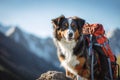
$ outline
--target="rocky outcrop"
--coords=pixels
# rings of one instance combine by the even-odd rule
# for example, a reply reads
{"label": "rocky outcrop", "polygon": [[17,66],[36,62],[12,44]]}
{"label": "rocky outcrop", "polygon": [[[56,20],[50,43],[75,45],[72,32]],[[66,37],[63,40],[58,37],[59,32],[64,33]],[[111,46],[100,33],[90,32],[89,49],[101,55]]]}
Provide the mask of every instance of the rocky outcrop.
{"label": "rocky outcrop", "polygon": [[73,80],[65,76],[65,74],[61,72],[55,71],[49,71],[45,73],[44,73],[40,76],[41,77],[36,80]]}

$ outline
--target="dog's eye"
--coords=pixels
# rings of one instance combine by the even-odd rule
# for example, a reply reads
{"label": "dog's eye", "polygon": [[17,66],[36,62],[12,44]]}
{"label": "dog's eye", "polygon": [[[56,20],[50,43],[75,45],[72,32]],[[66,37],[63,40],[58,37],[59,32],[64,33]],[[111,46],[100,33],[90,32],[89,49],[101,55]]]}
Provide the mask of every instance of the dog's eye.
{"label": "dog's eye", "polygon": [[77,27],[73,22],[71,25],[73,30],[76,30],[76,26]]}
{"label": "dog's eye", "polygon": [[68,27],[68,23],[64,23],[64,26],[67,27]]}
{"label": "dog's eye", "polygon": [[75,27],[74,23],[72,26],[73,27]]}
{"label": "dog's eye", "polygon": [[73,23],[70,25],[73,27],[77,26]]}
{"label": "dog's eye", "polygon": [[68,23],[64,23],[62,27],[62,30],[64,30],[68,28]]}

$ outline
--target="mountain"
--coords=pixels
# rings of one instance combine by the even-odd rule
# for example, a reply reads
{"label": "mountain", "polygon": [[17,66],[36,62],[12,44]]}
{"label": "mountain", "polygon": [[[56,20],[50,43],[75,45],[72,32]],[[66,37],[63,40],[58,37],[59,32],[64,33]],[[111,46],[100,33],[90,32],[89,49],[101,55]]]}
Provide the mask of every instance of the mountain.
{"label": "mountain", "polygon": [[107,33],[108,35],[111,34],[109,37],[109,40],[111,48],[114,54],[116,55],[120,54],[120,38],[119,40],[120,34],[120,29],[118,28],[116,29],[111,31]]}
{"label": "mountain", "polygon": [[7,37],[2,33],[0,31],[0,80],[34,80],[38,78],[40,74],[49,70],[59,70],[60,72],[60,69],[59,69],[52,64],[42,58],[41,58],[34,54],[36,53],[31,52],[28,50],[22,45],[18,43],[14,42],[15,41]]}
{"label": "mountain", "polygon": [[0,26],[0,31],[8,37],[13,40],[17,43],[21,44],[23,46],[28,50],[34,53],[41,58],[45,59],[47,61],[54,63],[54,66],[55,64],[58,68],[59,66],[59,62],[57,58],[56,49],[54,45],[53,40],[51,38],[47,38],[43,39],[35,36],[31,34],[27,33],[19,28],[20,27],[14,26],[16,27],[12,27],[8,26],[10,27],[5,27],[1,25]]}

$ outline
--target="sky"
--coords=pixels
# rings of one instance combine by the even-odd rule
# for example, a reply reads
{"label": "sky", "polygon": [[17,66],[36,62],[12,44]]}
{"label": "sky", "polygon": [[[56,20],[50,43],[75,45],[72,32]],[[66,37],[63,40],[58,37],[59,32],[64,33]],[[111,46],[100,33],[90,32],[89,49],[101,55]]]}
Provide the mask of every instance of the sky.
{"label": "sky", "polygon": [[73,16],[77,16],[82,18],[86,20],[86,22],[91,23],[100,23],[104,26],[106,31],[108,31],[114,29],[118,27],[120,28],[120,0],[0,0],[0,23],[6,26],[18,26],[23,30],[27,32],[35,35],[39,37],[47,37],[52,36],[53,27],[52,29],[51,19],[58,17],[61,15],[63,15],[67,17]]}

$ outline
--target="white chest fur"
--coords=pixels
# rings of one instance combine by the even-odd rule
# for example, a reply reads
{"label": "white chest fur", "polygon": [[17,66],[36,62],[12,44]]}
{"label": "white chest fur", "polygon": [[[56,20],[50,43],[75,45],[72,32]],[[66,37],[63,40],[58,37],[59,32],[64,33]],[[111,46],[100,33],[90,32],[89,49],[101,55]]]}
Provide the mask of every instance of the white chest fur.
{"label": "white chest fur", "polygon": [[74,40],[69,42],[65,42],[64,40],[60,40],[62,41],[58,42],[59,47],[60,47],[62,52],[65,56],[65,60],[63,61],[61,65],[67,69],[72,73],[76,75],[77,75],[76,71],[72,69],[76,66],[76,65],[80,63],[77,59],[78,58],[74,55],[73,54],[73,48],[75,47],[76,43]]}

